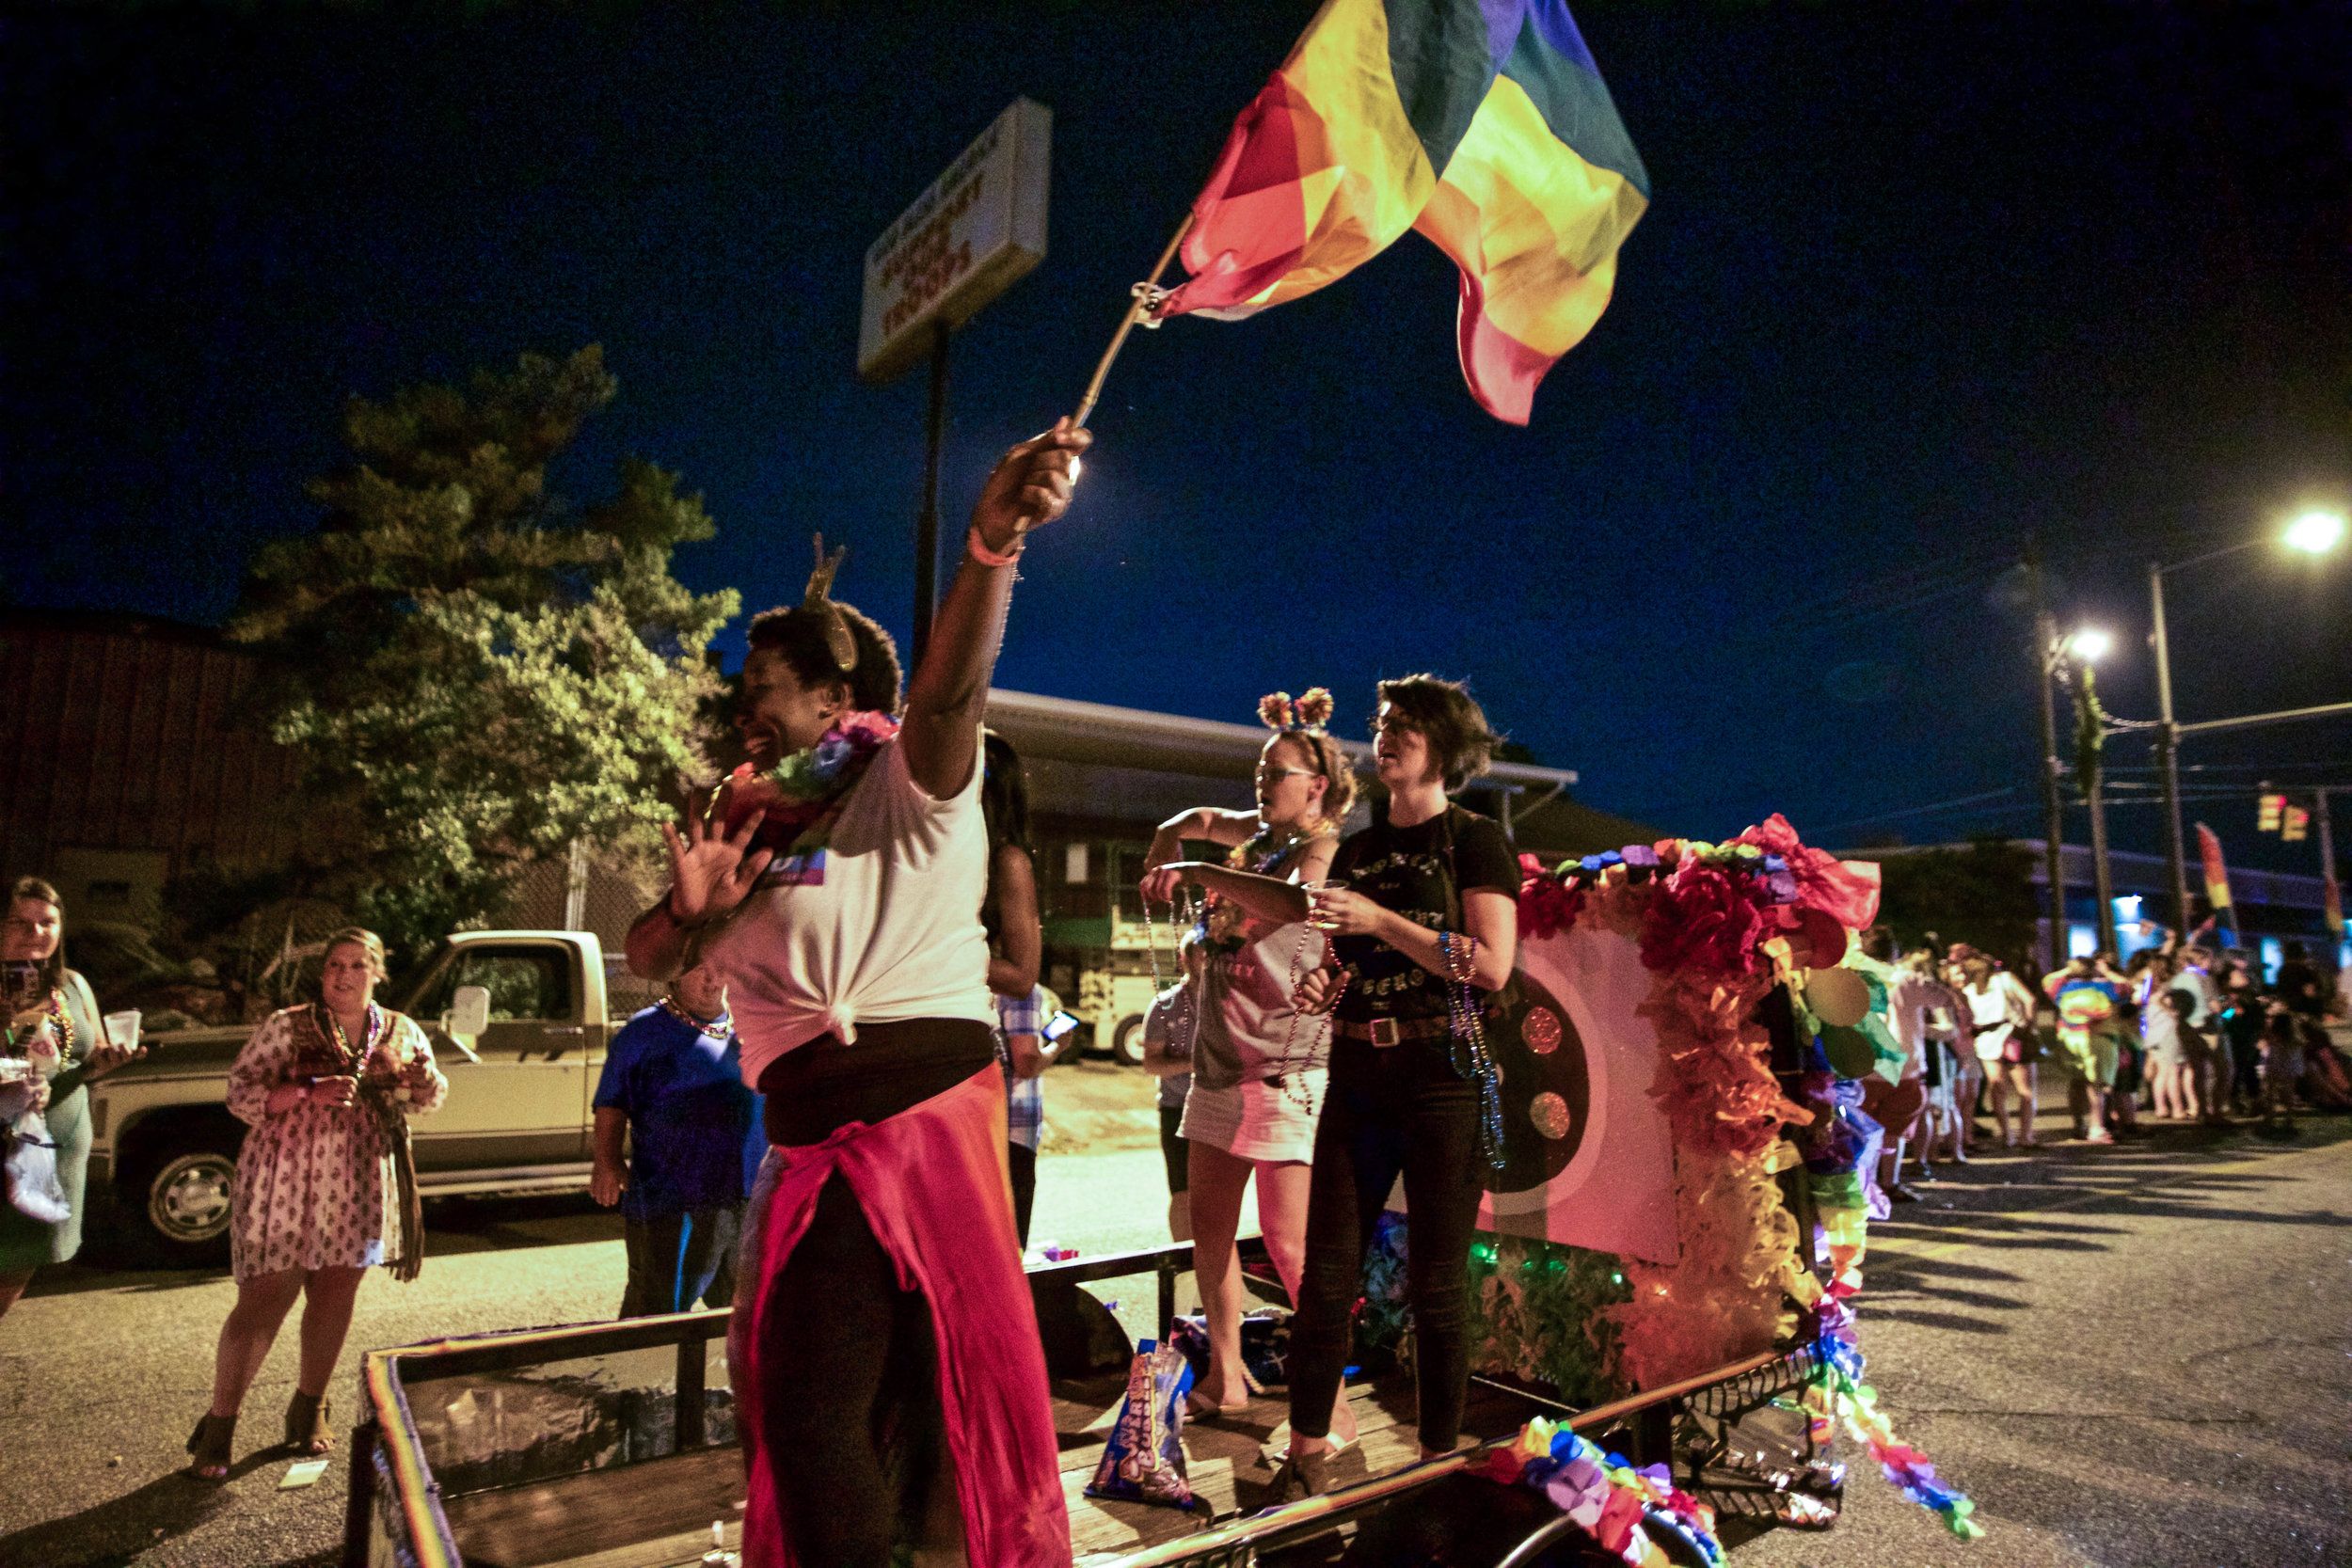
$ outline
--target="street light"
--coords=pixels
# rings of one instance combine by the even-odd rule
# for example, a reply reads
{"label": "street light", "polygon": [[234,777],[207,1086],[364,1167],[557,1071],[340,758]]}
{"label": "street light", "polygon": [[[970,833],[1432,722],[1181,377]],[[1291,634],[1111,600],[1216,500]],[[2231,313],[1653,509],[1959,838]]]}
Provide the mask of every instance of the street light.
{"label": "street light", "polygon": [[[2162,761],[2174,930],[2185,932],[2189,927],[2184,832],[2180,803],[2177,755],[2182,730],[2173,713],[2162,579],[2166,573],[2257,546],[2265,541],[2256,538],[2169,565],[2151,562],[2148,567],[2153,616],[2152,641],[2155,656],[2159,703],[2158,746]],[[2296,516],[2281,532],[2279,543],[2312,556],[2332,549],[2344,536],[2347,522],[2342,513],[2314,509]],[[2298,710],[2286,718],[2336,710],[2350,705],[2328,705],[2319,709]]]}
{"label": "street light", "polygon": [[2315,509],[2301,515],[2289,523],[2280,541],[2291,548],[2316,555],[2333,548],[2345,536],[2346,521],[2343,515]]}
{"label": "street light", "polygon": [[2069,651],[2075,659],[2086,664],[2094,662],[2105,657],[2112,648],[2112,639],[2106,631],[2095,628],[2086,628],[2075,632],[2069,641]]}

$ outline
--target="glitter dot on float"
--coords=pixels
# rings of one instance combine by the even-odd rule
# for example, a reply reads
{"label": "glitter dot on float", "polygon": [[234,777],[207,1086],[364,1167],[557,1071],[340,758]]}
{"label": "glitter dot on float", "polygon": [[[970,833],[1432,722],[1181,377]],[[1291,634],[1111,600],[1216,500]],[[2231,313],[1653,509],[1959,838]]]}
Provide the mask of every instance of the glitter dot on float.
{"label": "glitter dot on float", "polygon": [[1531,1121],[1545,1137],[1555,1140],[1565,1137],[1574,1124],[1565,1099],[1557,1093],[1546,1092],[1535,1096],[1530,1101],[1529,1114]]}
{"label": "glitter dot on float", "polygon": [[1530,1010],[1521,1026],[1522,1040],[1531,1052],[1537,1054],[1549,1054],[1557,1049],[1561,1041],[1562,1033],[1559,1020],[1549,1009],[1538,1006]]}

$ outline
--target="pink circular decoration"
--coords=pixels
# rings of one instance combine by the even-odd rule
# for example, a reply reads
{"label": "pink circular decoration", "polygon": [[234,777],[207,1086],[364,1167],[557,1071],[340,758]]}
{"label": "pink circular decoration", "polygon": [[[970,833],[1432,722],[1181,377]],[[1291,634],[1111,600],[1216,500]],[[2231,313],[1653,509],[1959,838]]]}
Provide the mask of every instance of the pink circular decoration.
{"label": "pink circular decoration", "polygon": [[1533,1097],[1529,1108],[1530,1120],[1547,1139],[1558,1140],[1565,1137],[1573,1126],[1572,1117],[1563,1097],[1554,1092],[1545,1092]]}
{"label": "pink circular decoration", "polygon": [[1530,1010],[1521,1027],[1522,1039],[1530,1051],[1537,1054],[1549,1054],[1557,1050],[1563,1037],[1559,1019],[1548,1008],[1537,1006]]}

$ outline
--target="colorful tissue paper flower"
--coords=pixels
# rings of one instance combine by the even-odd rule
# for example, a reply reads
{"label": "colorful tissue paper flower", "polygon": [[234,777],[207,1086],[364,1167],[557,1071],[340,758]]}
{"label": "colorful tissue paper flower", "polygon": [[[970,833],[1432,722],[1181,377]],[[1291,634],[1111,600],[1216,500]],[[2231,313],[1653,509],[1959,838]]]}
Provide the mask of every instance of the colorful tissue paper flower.
{"label": "colorful tissue paper flower", "polygon": [[1755,943],[1764,926],[1750,889],[1724,872],[1696,861],[1684,861],[1652,896],[1643,917],[1641,950],[1645,964],[1654,970],[1687,970],[1709,976],[1742,979],[1756,972]]}
{"label": "colorful tissue paper flower", "polygon": [[1777,812],[1765,822],[1745,831],[1732,843],[1753,847],[1782,858],[1797,885],[1798,901],[1827,913],[1849,929],[1863,930],[1874,921],[1881,898],[1877,865],[1865,862],[1848,863],[1830,853],[1802,844],[1793,827]]}
{"label": "colorful tissue paper flower", "polygon": [[1540,940],[1568,929],[1574,923],[1584,902],[1583,890],[1570,888],[1544,869],[1534,856],[1523,853],[1520,858],[1522,879],[1518,906],[1521,929],[1526,939]]}

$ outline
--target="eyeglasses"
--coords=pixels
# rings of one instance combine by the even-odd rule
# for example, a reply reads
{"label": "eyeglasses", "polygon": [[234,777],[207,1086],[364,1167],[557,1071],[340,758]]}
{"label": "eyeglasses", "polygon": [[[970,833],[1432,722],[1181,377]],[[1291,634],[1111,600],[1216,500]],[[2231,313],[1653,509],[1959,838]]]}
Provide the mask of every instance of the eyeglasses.
{"label": "eyeglasses", "polygon": [[1311,777],[1320,776],[1317,770],[1313,769],[1266,764],[1261,764],[1256,770],[1257,781],[1263,783],[1279,783],[1282,777],[1294,775]]}

